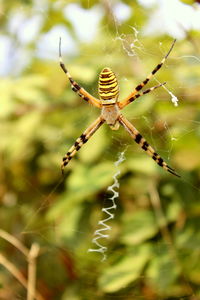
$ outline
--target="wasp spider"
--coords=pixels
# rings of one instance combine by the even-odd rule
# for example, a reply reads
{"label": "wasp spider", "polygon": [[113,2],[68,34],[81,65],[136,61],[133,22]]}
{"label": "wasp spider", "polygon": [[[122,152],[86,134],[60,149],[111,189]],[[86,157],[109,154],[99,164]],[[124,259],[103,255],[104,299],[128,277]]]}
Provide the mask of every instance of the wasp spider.
{"label": "wasp spider", "polygon": [[64,168],[74,156],[76,153],[89,139],[98,129],[105,122],[109,125],[112,130],[118,130],[120,123],[130,135],[140,146],[159,166],[176,176],[180,177],[155,151],[148,143],[145,139],[133,125],[121,114],[121,110],[136,99],[143,95],[148,93],[165,84],[165,83],[160,84],[147,89],[140,93],[139,92],[149,81],[157,71],[161,68],[171,51],[176,41],[174,40],[168,52],[162,60],[153,70],[142,83],[136,86],[134,90],[122,101],[118,102],[119,88],[117,78],[110,68],[107,67],[102,70],[99,76],[99,83],[98,90],[100,99],[97,99],[91,95],[75,81],[73,79],[63,63],[61,55],[61,40],[60,38],[59,47],[60,66],[70,81],[72,90],[78,94],[83,99],[89,103],[101,109],[101,114],[81,135],[75,142],[65,155],[61,167],[63,173]]}

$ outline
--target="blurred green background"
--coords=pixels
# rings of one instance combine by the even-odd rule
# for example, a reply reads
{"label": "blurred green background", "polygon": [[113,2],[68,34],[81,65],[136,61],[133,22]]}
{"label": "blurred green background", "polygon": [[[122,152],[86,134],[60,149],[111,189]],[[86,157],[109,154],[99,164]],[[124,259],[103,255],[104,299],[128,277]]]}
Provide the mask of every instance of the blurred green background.
{"label": "blurred green background", "polygon": [[[35,242],[40,245],[41,251],[37,263],[37,289],[45,299],[79,300],[102,299],[200,299],[200,195],[199,191],[200,171],[200,115],[199,111],[200,45],[200,9],[198,1],[117,1],[112,1],[16,0],[2,1],[0,3],[0,65],[0,158],[1,162],[0,175],[0,220],[1,228],[20,240],[29,248]],[[79,152],[66,168],[65,177],[61,176],[60,166],[63,156],[76,139],[99,114],[99,110],[83,101],[72,91],[65,75],[59,67],[58,56],[59,37],[62,37],[62,52],[64,61],[74,79],[92,94],[98,98],[98,74],[104,66],[111,67],[118,77],[120,88],[120,101],[153,70],[167,52],[174,38],[178,40],[166,63],[147,87],[167,81],[166,89],[160,88],[126,107],[123,112],[161,156],[181,175],[179,179],[161,169],[150,157],[146,155],[122,128],[114,133],[105,124]],[[123,150],[126,158],[119,166],[119,196],[116,202],[115,218],[106,223],[113,228],[106,232],[111,237],[101,240],[101,244],[108,248],[104,263],[100,253],[88,253],[87,249],[96,247],[91,243],[99,222],[107,216],[100,210],[109,204],[107,187],[113,184],[113,177],[116,172],[115,163]],[[0,299],[26,299],[26,291],[16,279],[2,266],[0,270]],[[5,240],[0,239],[0,251],[26,276],[27,263],[22,254]],[[172,102],[172,94],[180,100],[177,108]]]}

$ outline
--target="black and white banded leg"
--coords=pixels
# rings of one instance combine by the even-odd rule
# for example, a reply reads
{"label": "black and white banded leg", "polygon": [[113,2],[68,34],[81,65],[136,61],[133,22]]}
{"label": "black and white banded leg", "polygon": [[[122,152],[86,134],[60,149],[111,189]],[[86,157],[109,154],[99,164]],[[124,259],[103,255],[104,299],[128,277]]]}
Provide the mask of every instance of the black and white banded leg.
{"label": "black and white banded leg", "polygon": [[89,139],[97,130],[105,121],[103,120],[101,116],[100,116],[87,128],[75,142],[74,144],[68,151],[63,158],[63,161],[61,166],[62,174],[63,172],[65,167],[74,156],[76,153]]}
{"label": "black and white banded leg", "polygon": [[174,169],[173,169],[169,166],[167,164],[155,151],[146,140],[142,136],[139,132],[124,116],[120,115],[119,119],[118,119],[120,123],[127,131],[135,141],[135,142],[139,144],[142,149],[150,156],[151,156],[154,161],[160,166],[167,171],[174,175],[178,177],[180,177],[181,176],[177,174]]}

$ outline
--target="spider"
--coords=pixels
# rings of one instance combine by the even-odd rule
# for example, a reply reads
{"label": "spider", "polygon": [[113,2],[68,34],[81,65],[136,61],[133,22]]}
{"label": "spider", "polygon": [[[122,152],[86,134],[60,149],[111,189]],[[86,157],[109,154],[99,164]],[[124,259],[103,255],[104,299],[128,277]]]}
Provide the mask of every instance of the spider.
{"label": "spider", "polygon": [[61,53],[61,37],[59,43],[59,50],[60,66],[70,81],[72,90],[78,94],[83,99],[94,106],[101,109],[101,114],[79,137],[65,155],[61,167],[62,173],[64,172],[64,168],[70,161],[76,153],[91,137],[100,127],[105,122],[109,125],[112,130],[118,130],[121,124],[139,146],[161,167],[175,176],[180,177],[156,152],[134,126],[121,114],[121,110],[136,99],[166,84],[166,82],[160,84],[149,88],[139,93],[139,92],[149,81],[153,76],[162,66],[172,50],[176,41],[174,40],[168,52],[162,60],[146,78],[143,82],[136,86],[134,90],[123,100],[118,102],[119,90],[118,82],[115,74],[110,68],[106,67],[100,72],[98,90],[100,99],[95,98],[90,94],[75,81],[73,79],[63,63]]}

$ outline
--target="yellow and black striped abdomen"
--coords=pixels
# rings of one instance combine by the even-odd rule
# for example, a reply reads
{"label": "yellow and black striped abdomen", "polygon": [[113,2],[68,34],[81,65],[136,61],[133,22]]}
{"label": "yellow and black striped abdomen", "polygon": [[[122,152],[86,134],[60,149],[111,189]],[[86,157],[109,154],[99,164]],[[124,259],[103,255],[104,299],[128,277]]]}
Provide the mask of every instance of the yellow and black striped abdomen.
{"label": "yellow and black striped abdomen", "polygon": [[110,68],[104,68],[101,72],[99,76],[99,95],[102,102],[102,104],[114,104],[117,100],[119,93],[119,88],[116,76],[112,71]]}

